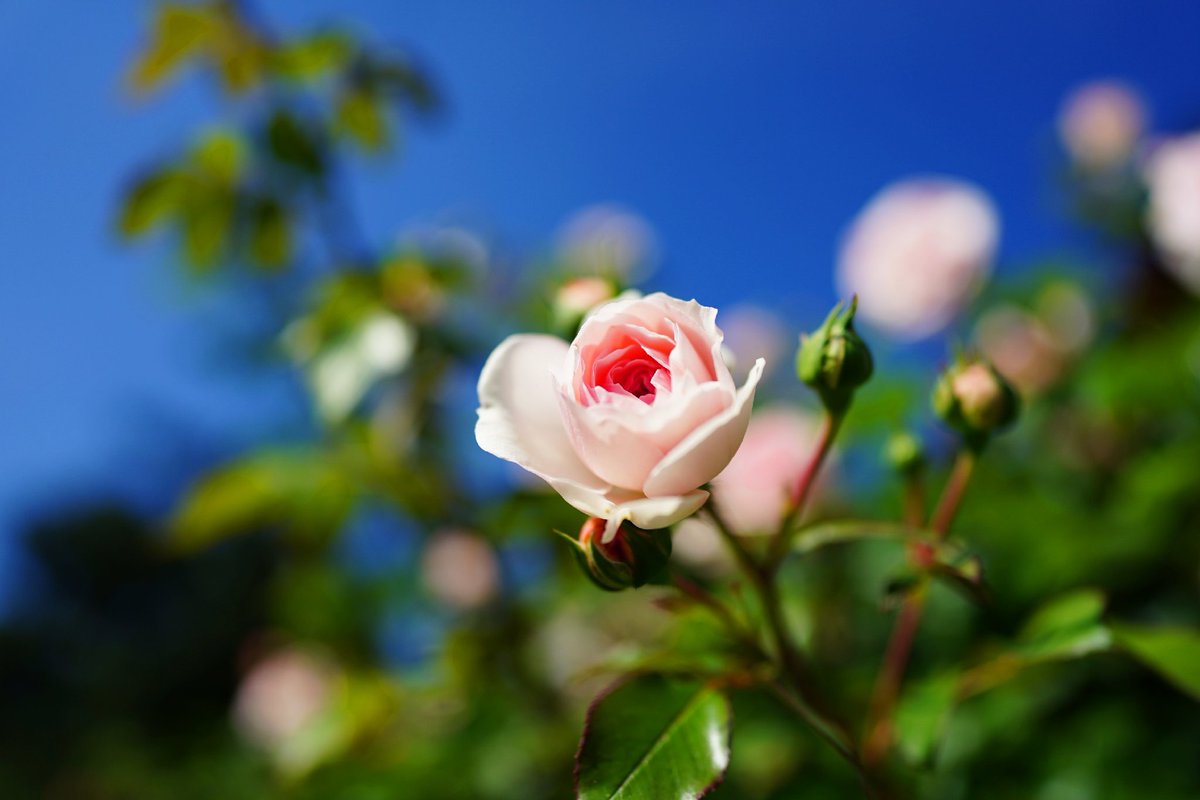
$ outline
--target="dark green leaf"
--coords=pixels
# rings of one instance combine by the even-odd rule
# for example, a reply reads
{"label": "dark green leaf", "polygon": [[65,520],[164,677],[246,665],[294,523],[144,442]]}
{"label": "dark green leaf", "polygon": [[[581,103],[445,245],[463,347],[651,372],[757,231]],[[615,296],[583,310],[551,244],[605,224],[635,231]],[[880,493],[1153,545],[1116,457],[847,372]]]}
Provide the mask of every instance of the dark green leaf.
{"label": "dark green leaf", "polygon": [[277,267],[287,262],[291,254],[292,240],[290,220],[286,212],[278,203],[268,200],[258,204],[251,218],[250,240],[249,247],[252,258],[261,265],[269,267]]}
{"label": "dark green leaf", "polygon": [[308,175],[320,175],[324,170],[324,158],[315,133],[308,129],[292,114],[281,110],[274,113],[269,121],[267,129],[267,141],[270,152],[279,162],[295,168]]}
{"label": "dark green leaf", "polygon": [[1200,701],[1200,631],[1182,627],[1139,627],[1122,625],[1114,628],[1114,635],[1118,644],[1143,663],[1160,674],[1182,691]]}
{"label": "dark green leaf", "polygon": [[720,781],[728,764],[730,751],[731,711],[728,699],[718,690],[695,682],[648,675],[633,678],[600,697],[590,708],[576,763],[577,795],[581,800],[668,800],[701,797]]}

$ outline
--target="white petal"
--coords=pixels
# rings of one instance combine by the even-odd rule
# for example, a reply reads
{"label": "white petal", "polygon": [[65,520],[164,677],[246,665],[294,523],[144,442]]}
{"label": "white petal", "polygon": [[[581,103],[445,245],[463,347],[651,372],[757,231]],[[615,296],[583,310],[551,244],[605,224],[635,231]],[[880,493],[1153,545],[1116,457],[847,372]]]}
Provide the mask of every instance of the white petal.
{"label": "white petal", "polygon": [[734,456],[744,437],[751,413],[755,391],[766,363],[760,357],[751,370],[746,382],[738,392],[733,404],[725,411],[701,425],[665,456],[649,475],[643,488],[647,497],[662,497],[683,494],[707,482],[720,473]]}
{"label": "white petal", "polygon": [[648,529],[665,528],[695,513],[708,500],[709,492],[701,490],[695,490],[679,496],[634,499],[620,504],[610,509],[609,513],[603,516],[608,520],[602,542],[607,543],[611,541],[621,523],[627,520],[637,527]]}
{"label": "white petal", "polygon": [[550,482],[561,493],[566,494],[561,486],[569,486],[577,496],[602,496],[609,487],[585,466],[575,453],[562,420],[558,403],[558,392],[551,372],[564,364],[568,350],[567,343],[555,337],[543,335],[515,335],[507,338],[490,355],[482,371],[478,386],[480,404],[475,432],[477,441],[483,450],[515,463]]}

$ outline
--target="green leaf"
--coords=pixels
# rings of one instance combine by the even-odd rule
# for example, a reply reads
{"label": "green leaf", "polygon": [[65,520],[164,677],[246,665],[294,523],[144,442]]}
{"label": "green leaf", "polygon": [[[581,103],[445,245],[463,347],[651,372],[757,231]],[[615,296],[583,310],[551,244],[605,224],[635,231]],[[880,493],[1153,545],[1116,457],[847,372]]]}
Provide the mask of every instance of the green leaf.
{"label": "green leaf", "polygon": [[946,727],[954,707],[957,696],[959,677],[956,673],[948,673],[930,678],[914,685],[904,694],[896,709],[894,735],[900,751],[909,762],[918,765],[928,765],[932,761],[936,746]]}
{"label": "green leaf", "polygon": [[327,73],[345,66],[353,53],[353,43],[350,37],[342,31],[328,30],[285,43],[272,54],[274,68],[283,76],[291,80],[304,81],[316,79]]}
{"label": "green leaf", "polygon": [[181,194],[181,184],[178,174],[169,170],[162,170],[146,176],[135,183],[126,195],[118,222],[118,230],[123,237],[135,238],[146,233],[178,210]]}
{"label": "green leaf", "polygon": [[178,4],[165,4],[158,7],[154,24],[151,42],[132,67],[129,76],[129,82],[136,92],[145,93],[152,91],[173,75],[186,60],[204,50],[211,40],[215,27],[211,12],[207,8]]}
{"label": "green leaf", "polygon": [[258,263],[266,267],[277,267],[287,262],[291,254],[292,246],[291,224],[285,209],[277,201],[265,200],[256,206],[250,220],[250,237],[249,248],[252,258]]}
{"label": "green leaf", "polygon": [[175,512],[169,526],[169,544],[179,550],[192,551],[204,548],[233,535],[251,532],[264,526],[279,525],[306,540],[324,540],[336,530],[349,512],[353,491],[348,477],[319,452],[297,451],[270,451],[252,455],[209,474],[193,487]]}
{"label": "green leaf", "polygon": [[579,800],[668,800],[701,797],[719,783],[727,767],[730,754],[731,708],[727,697],[713,687],[690,681],[668,679],[657,674],[634,677],[601,696],[590,708],[576,761],[576,787]]}
{"label": "green leaf", "polygon": [[1101,619],[1105,604],[1104,595],[1095,589],[1083,589],[1057,598],[1037,611],[1020,633],[1017,653],[1024,661],[1035,663],[1077,657],[1109,649],[1112,644],[1112,635]]}
{"label": "green leaf", "polygon": [[923,540],[933,541],[933,534],[923,529],[888,521],[862,520],[840,520],[819,523],[801,529],[796,537],[793,549],[797,554],[806,554],[830,545],[868,540],[888,540],[892,541]]}
{"label": "green leaf", "polygon": [[370,93],[359,90],[352,90],[343,94],[339,99],[336,110],[336,127],[338,131],[354,140],[366,152],[378,152],[385,148],[389,141],[388,120],[379,100]]}
{"label": "green leaf", "polygon": [[1200,701],[1200,631],[1183,627],[1147,627],[1122,625],[1114,627],[1113,633],[1118,644],[1136,658],[1193,698]]}

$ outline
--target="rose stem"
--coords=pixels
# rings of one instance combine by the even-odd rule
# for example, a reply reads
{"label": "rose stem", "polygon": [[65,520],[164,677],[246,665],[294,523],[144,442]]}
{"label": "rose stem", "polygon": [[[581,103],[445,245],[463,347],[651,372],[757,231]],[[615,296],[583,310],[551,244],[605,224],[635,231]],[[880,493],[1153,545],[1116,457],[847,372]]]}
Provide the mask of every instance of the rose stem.
{"label": "rose stem", "polygon": [[787,506],[771,546],[766,562],[766,569],[773,574],[786,556],[796,532],[794,523],[803,509],[840,428],[845,414],[827,412],[823,418],[817,446],[790,493]]}
{"label": "rose stem", "polygon": [[[883,663],[872,694],[863,749],[863,761],[868,765],[875,765],[885,755],[892,742],[892,713],[899,694],[905,671],[922,617],[928,589],[928,581],[924,579],[904,598],[885,652]],[[978,458],[978,452],[967,447],[958,454],[938,504],[931,519],[930,527],[937,539],[944,539],[959,507]]]}
{"label": "rose stem", "polygon": [[757,594],[765,615],[770,633],[781,667],[793,686],[801,703],[806,706],[808,717],[816,717],[822,721],[814,726],[822,736],[837,735],[844,748],[849,748],[850,737],[845,726],[833,716],[819,699],[805,662],[788,635],[774,573],[764,565],[759,565],[721,515],[710,498],[704,509],[734,554],[740,566]]}

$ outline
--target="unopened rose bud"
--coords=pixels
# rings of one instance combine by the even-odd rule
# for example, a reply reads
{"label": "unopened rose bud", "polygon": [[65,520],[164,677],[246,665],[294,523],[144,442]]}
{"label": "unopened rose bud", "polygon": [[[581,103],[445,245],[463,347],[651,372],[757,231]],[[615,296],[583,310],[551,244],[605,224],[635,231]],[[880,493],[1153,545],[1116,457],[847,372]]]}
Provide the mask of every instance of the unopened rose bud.
{"label": "unopened rose bud", "polygon": [[581,529],[576,547],[577,556],[586,573],[600,588],[611,591],[640,587],[646,583],[659,581],[664,575],[671,553],[672,543],[669,529],[645,530],[625,522],[620,525],[615,534],[607,543],[603,541],[606,524],[605,519],[589,518]]}
{"label": "unopened rose bud", "polygon": [[960,360],[941,375],[933,393],[933,406],[936,413],[951,426],[963,434],[971,445],[980,447],[990,434],[1011,424],[1017,417],[1019,402],[1016,392],[988,361],[973,358]]}
{"label": "unopened rose bud", "polygon": [[873,371],[873,361],[869,348],[852,326],[858,302],[854,299],[846,309],[841,302],[833,310],[819,329],[811,334],[802,337],[797,357],[797,373],[800,379],[818,392],[826,408],[832,413],[843,413],[848,406],[855,390],[869,379]]}
{"label": "unopened rose bud", "polygon": [[890,437],[885,447],[884,456],[886,463],[894,470],[902,475],[911,475],[922,469],[925,463],[925,454],[923,445],[917,437],[907,432],[897,432]]}

